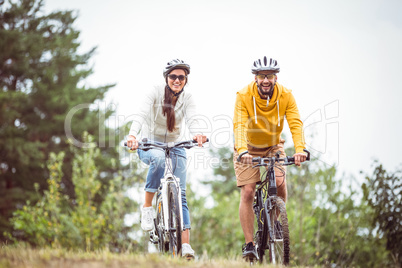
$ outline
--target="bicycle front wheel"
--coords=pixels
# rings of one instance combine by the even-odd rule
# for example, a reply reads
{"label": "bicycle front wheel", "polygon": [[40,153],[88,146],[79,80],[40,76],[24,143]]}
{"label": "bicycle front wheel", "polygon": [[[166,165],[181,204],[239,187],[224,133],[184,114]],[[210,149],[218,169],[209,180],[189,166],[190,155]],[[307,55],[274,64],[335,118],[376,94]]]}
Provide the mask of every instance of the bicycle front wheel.
{"label": "bicycle front wheel", "polygon": [[182,236],[181,215],[180,211],[179,200],[178,201],[179,195],[176,186],[170,182],[168,190],[169,214],[169,224],[168,228],[169,234],[169,249],[172,256],[181,256]]}
{"label": "bicycle front wheel", "polygon": [[269,254],[271,263],[278,264],[288,265],[290,257],[290,245],[289,228],[287,214],[285,204],[281,198],[277,196],[275,199],[275,203],[274,208],[270,211],[269,218],[271,225],[273,229],[273,237],[269,237]]}
{"label": "bicycle front wheel", "polygon": [[161,197],[160,196],[157,200],[157,210],[155,222],[155,227],[156,233],[158,237],[158,248],[160,252],[168,252],[169,250],[169,245],[168,241],[165,241],[165,232],[164,228],[163,211],[163,202]]}
{"label": "bicycle front wheel", "polygon": [[259,263],[263,263],[265,252],[267,248],[268,232],[267,220],[264,203],[263,200],[263,195],[261,191],[257,191],[255,197],[253,206],[256,217],[255,218],[256,222],[255,226],[257,230],[255,234],[254,239],[256,247],[257,254],[259,258]]}

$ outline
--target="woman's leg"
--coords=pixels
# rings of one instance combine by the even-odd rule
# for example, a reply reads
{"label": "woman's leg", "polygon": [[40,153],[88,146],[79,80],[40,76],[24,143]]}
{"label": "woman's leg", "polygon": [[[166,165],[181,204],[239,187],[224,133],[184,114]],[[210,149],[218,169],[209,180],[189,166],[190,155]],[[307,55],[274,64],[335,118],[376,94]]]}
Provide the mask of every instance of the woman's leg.
{"label": "woman's leg", "polygon": [[145,191],[145,201],[143,207],[151,207],[152,205],[152,201],[155,194],[155,192],[149,192]]}
{"label": "woman's leg", "polygon": [[164,152],[155,149],[151,149],[147,151],[139,150],[138,151],[139,156],[142,161],[150,166],[149,169],[146,181],[145,190],[145,201],[143,207],[141,207],[141,228],[145,231],[150,231],[153,229],[154,209],[152,206],[153,197],[158,188],[160,184],[160,180],[163,175],[165,167],[165,157]]}
{"label": "woman's leg", "polygon": [[165,157],[164,153],[158,150],[154,149],[147,150],[149,151],[138,150],[138,154],[140,159],[145,163],[149,165],[145,188],[145,201],[143,207],[141,207],[141,228],[145,231],[150,231],[153,229],[154,209],[152,206],[153,197],[158,188],[160,184],[160,180],[163,175],[165,166]]}
{"label": "woman's leg", "polygon": [[160,179],[164,176],[165,162],[165,155],[163,151],[155,149],[151,149],[147,151],[138,150],[139,157],[144,163],[149,165],[149,169],[146,180],[145,189],[145,198],[144,207],[148,207],[152,205],[152,200],[155,193],[160,185]]}
{"label": "woman's leg", "polygon": [[183,231],[182,234],[182,244],[186,243],[189,244],[190,238],[190,229],[187,229]]}

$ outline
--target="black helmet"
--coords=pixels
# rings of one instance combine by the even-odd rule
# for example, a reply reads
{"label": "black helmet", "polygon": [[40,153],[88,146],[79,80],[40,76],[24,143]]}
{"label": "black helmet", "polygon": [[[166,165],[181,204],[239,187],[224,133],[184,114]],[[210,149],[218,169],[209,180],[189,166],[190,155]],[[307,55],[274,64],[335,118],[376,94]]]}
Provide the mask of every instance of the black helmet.
{"label": "black helmet", "polygon": [[165,68],[164,67],[163,75],[166,79],[167,76],[172,70],[177,69],[182,69],[186,70],[186,73],[189,74],[190,74],[190,66],[182,60],[178,59],[174,59],[167,63],[167,64]]}
{"label": "black helmet", "polygon": [[252,67],[251,70],[253,74],[256,74],[261,71],[265,71],[269,70],[270,71],[274,71],[277,73],[281,72],[280,71],[280,67],[278,63],[275,59],[271,58],[267,58],[265,55],[262,59],[258,59],[255,61],[254,62]]}

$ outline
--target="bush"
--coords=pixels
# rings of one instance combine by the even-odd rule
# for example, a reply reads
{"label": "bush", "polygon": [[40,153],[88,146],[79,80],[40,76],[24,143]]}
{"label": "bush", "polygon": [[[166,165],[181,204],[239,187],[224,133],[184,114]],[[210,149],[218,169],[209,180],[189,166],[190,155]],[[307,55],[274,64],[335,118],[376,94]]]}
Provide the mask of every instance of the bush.
{"label": "bush", "polygon": [[[36,204],[32,204],[28,201],[22,209],[17,210],[11,220],[15,231],[7,236],[15,242],[25,241],[34,246],[47,246],[89,250],[108,248],[119,251],[132,247],[128,234],[129,226],[124,225],[124,216],[129,208],[134,203],[125,194],[130,182],[124,180],[121,174],[117,176],[106,185],[102,185],[95,162],[100,156],[100,152],[93,142],[93,138],[89,134],[84,134],[84,141],[93,145],[89,148],[83,149],[74,149],[75,155],[73,166],[73,180],[76,198],[72,200],[61,192],[62,185],[61,180],[63,176],[62,168],[64,153],[55,154],[51,152],[48,164],[49,174],[48,188]],[[36,189],[39,196],[39,188],[37,184]]]}

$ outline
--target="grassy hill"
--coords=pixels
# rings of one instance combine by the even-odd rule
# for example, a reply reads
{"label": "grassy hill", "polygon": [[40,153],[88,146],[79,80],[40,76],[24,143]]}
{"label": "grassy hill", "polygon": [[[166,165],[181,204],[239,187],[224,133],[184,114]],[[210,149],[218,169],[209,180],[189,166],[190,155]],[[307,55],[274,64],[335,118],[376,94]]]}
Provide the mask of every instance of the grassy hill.
{"label": "grassy hill", "polygon": [[[185,260],[157,254],[119,253],[111,253],[107,250],[95,252],[68,251],[63,249],[34,249],[22,247],[6,246],[2,246],[0,250],[0,268],[18,268],[22,267],[39,268],[50,267],[65,268],[86,267],[90,268],[117,267],[142,267],[146,268],[151,267],[155,268],[184,267],[208,267],[212,268],[219,267],[231,267],[236,268],[251,266],[240,258],[236,259],[209,259],[206,256],[200,257],[195,260],[190,262]],[[269,266],[258,266],[261,267],[271,267]]]}

